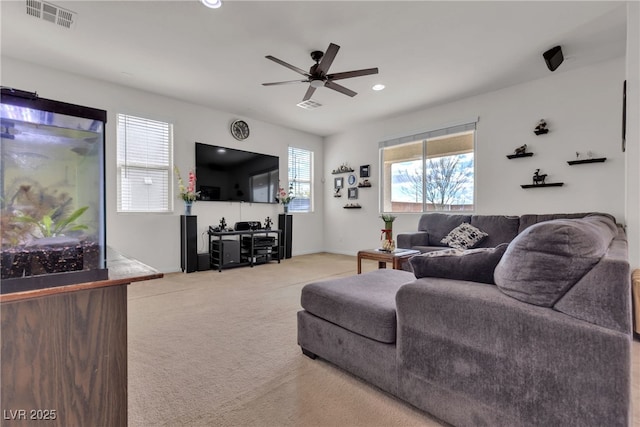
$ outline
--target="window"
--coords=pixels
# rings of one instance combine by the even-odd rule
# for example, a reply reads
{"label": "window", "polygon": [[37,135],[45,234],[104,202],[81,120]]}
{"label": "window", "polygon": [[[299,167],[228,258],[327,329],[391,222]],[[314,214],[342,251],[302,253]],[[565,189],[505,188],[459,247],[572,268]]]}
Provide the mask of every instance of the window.
{"label": "window", "polygon": [[288,147],[288,175],[289,185],[292,190],[295,197],[289,205],[289,212],[313,212],[312,194],[313,182],[312,183],[313,169],[313,152],[304,149]]}
{"label": "window", "polygon": [[475,122],[423,133],[381,143],[382,184],[381,189],[381,211],[386,212],[469,211],[474,210],[474,178]]}
{"label": "window", "polygon": [[172,171],[171,164],[172,124],[126,115],[118,114],[117,153],[117,183],[118,187],[117,208],[118,212],[168,212],[172,209],[171,196],[171,183]]}

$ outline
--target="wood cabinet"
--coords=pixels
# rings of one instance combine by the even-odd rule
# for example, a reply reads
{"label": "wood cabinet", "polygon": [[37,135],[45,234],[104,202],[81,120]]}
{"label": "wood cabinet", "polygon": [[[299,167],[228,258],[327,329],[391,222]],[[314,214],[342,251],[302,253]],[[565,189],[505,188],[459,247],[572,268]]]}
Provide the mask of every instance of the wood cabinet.
{"label": "wood cabinet", "polygon": [[109,280],[0,295],[1,337],[1,365],[0,400],[3,426],[28,426],[35,425],[58,426],[127,426],[127,286],[130,282],[162,277],[160,273],[136,261],[118,257],[109,267]]}

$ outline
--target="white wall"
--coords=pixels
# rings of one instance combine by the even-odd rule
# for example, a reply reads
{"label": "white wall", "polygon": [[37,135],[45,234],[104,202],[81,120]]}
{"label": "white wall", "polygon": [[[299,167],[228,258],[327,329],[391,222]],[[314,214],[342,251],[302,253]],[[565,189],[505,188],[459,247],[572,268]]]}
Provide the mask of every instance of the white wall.
{"label": "white wall", "polygon": [[[179,215],[184,212],[182,202],[176,198],[173,214],[125,214],[116,212],[116,115],[123,113],[174,123],[174,162],[181,170],[184,178],[188,170],[194,167],[194,142],[226,146],[280,156],[280,180],[287,181],[287,147],[290,145],[315,151],[316,190],[315,213],[295,214],[293,224],[293,255],[323,251],[323,201],[320,177],[323,170],[323,142],[321,137],[258,121],[244,118],[251,125],[251,136],[244,142],[235,141],[228,131],[231,121],[239,117],[234,114],[210,109],[161,96],[76,75],[65,73],[4,57],[2,57],[1,85],[36,92],[42,97],[106,110],[108,115],[106,130],[106,174],[107,240],[108,245],[163,272],[178,271],[180,267]],[[198,216],[199,252],[207,252],[206,231],[209,225],[217,225],[223,216],[231,226],[238,221],[254,220],[263,222],[268,215],[277,222],[277,214],[283,210],[276,205],[220,202],[196,202],[192,213]]]}
{"label": "white wall", "polygon": [[627,127],[626,138],[627,142],[626,195],[627,233],[629,240],[629,258],[632,269],[640,268],[640,119],[640,2],[627,2],[627,43],[626,66],[627,92]]}
{"label": "white wall", "polygon": [[[621,149],[621,99],[622,83],[625,77],[625,59],[620,58],[572,71],[557,71],[542,79],[394,118],[367,123],[343,133],[325,139],[325,241],[327,251],[354,255],[359,249],[379,246],[380,233],[383,223],[379,217],[379,141],[438,128],[479,116],[476,138],[476,214],[511,214],[595,211],[610,212],[621,222],[625,222],[625,156]],[[343,209],[347,197],[334,198],[332,194],[333,176],[331,170],[346,162],[357,170],[359,165],[370,164],[373,188],[359,190],[359,199],[362,209]],[[547,182],[564,182],[564,187],[524,190],[519,185],[531,183],[531,178],[536,168],[548,174]],[[400,214],[394,224],[394,233],[416,230],[419,214]],[[592,151],[595,157],[607,157],[606,163],[569,166],[566,161],[575,159],[575,151],[583,153]],[[524,143],[535,156],[529,158],[509,160],[505,156]],[[533,129],[540,118],[546,119],[551,132],[541,136],[534,135]]]}

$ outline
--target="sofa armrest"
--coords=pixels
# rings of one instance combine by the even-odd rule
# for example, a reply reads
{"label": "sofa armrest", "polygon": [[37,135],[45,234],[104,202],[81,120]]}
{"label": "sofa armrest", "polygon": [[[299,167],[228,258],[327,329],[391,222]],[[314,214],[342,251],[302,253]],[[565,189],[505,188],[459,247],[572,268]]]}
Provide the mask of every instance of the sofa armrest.
{"label": "sofa armrest", "polygon": [[494,285],[446,279],[422,278],[401,287],[396,296],[398,330],[397,342],[399,362],[404,379],[400,383],[409,385],[402,392],[405,399],[419,406],[423,399],[420,395],[420,384],[443,388],[465,400],[478,402],[479,407],[492,408],[510,418],[520,420],[523,425],[590,425],[627,426],[629,421],[630,387],[630,335],[625,334],[585,322],[548,308],[523,303],[504,294]]}
{"label": "sofa armrest", "polygon": [[429,246],[429,234],[424,231],[418,231],[414,232],[397,233],[397,247],[400,248],[410,249],[416,246]]}

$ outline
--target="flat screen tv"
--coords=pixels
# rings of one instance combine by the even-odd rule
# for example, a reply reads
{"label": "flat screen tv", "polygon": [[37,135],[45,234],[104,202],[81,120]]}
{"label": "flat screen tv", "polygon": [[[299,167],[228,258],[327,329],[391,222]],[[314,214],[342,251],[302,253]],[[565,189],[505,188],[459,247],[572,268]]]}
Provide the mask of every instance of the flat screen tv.
{"label": "flat screen tv", "polygon": [[270,155],[205,144],[196,142],[195,146],[196,184],[196,190],[200,192],[198,200],[207,201],[235,201],[257,203],[276,203],[275,198],[277,193],[279,178],[279,157]]}

